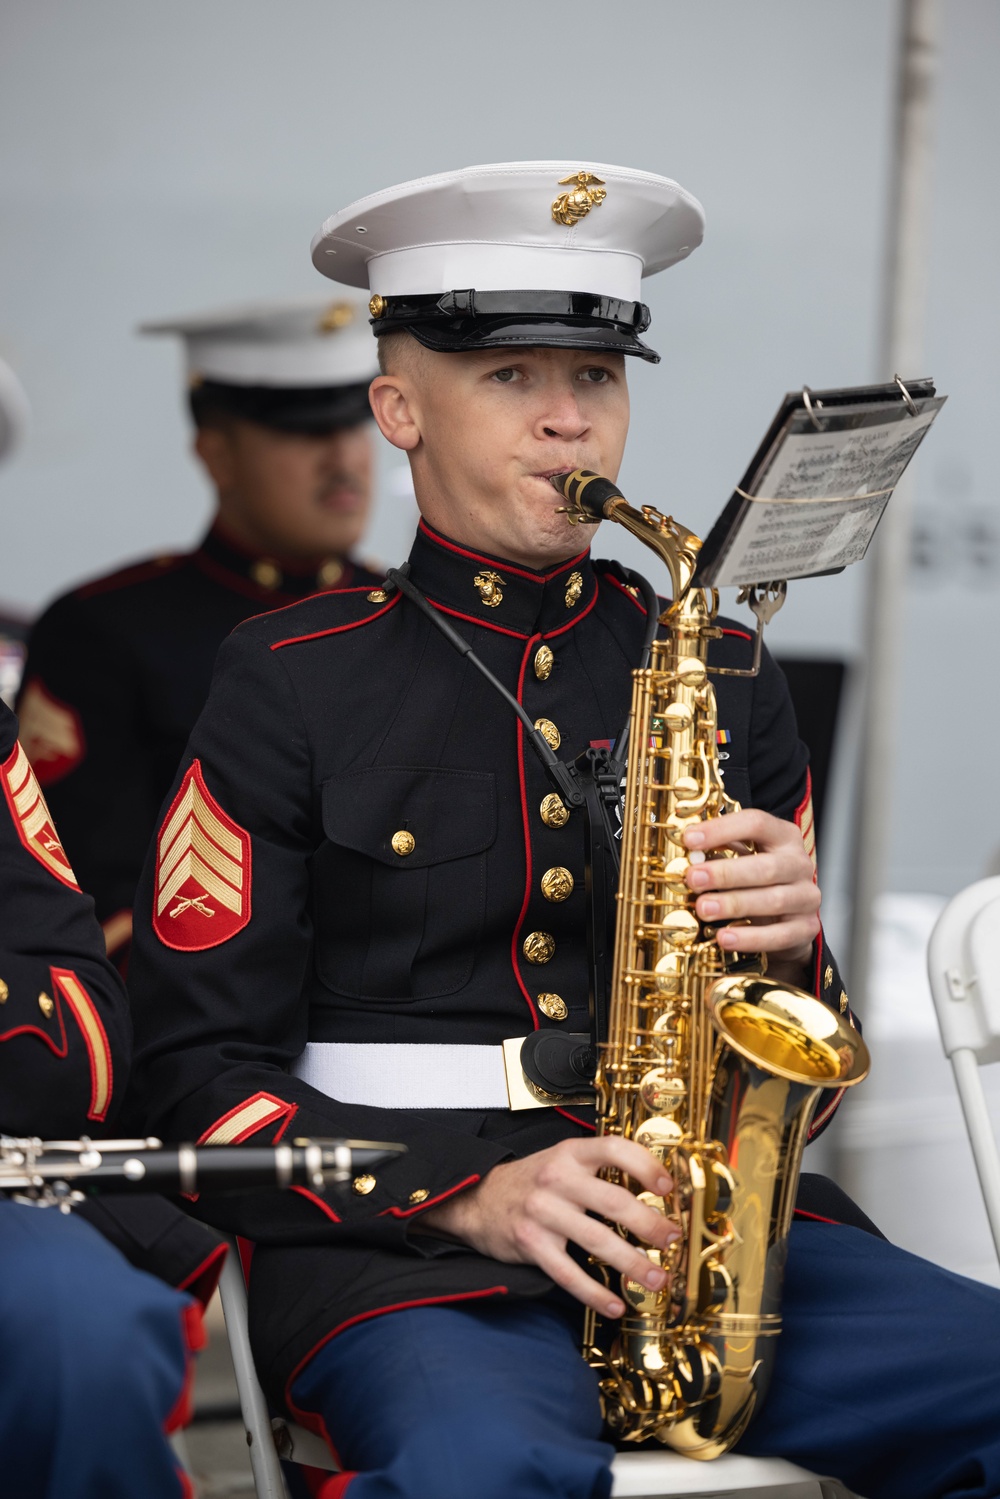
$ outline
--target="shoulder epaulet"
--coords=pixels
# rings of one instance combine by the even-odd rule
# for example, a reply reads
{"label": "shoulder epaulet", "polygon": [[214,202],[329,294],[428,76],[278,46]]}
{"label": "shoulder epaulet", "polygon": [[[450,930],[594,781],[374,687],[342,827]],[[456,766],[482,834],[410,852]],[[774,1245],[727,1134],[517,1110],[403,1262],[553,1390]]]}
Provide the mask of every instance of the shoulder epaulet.
{"label": "shoulder epaulet", "polygon": [[251,628],[272,651],[353,630],[371,623],[397,606],[402,598],[398,590],[366,585],[361,587],[337,590],[315,595],[247,620],[236,628],[239,633]]}
{"label": "shoulder epaulet", "polygon": [[131,564],[115,572],[87,582],[73,590],[72,596],[78,599],[86,599],[141,583],[153,578],[171,573],[189,561],[191,553],[162,554]]}

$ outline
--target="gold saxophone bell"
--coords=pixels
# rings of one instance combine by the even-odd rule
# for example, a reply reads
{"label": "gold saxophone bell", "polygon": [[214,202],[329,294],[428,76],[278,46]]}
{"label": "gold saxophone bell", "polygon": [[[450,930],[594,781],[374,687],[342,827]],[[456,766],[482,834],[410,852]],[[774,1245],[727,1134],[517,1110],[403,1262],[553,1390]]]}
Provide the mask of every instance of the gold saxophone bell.
{"label": "gold saxophone bell", "polygon": [[763,972],[731,972],[713,934],[697,918],[684,833],[704,820],[740,809],[725,791],[718,760],[716,702],[707,662],[709,644],[716,636],[717,595],[691,587],[701,540],[649,506],[635,511],[610,481],[582,470],[553,480],[578,521],[615,520],[652,548],[671,573],[672,599],[660,619],[666,635],[653,643],[649,667],[634,673],[608,1040],[601,1050],[596,1081],[600,1132],[638,1141],[666,1165],[675,1184],[666,1200],[642,1193],[642,1200],[674,1220],[681,1233],[667,1251],[637,1245],[668,1272],[667,1285],[657,1293],[595,1261],[596,1274],[620,1290],[627,1309],[619,1322],[586,1311],[583,1350],[599,1377],[605,1419],[623,1441],[653,1438],[696,1459],[714,1458],[737,1443],[766,1391],[780,1326],[780,1296],[798,1175],[813,1113],[823,1090],[853,1086],[869,1072],[869,1052],[849,1020],[803,990],[767,979]]}

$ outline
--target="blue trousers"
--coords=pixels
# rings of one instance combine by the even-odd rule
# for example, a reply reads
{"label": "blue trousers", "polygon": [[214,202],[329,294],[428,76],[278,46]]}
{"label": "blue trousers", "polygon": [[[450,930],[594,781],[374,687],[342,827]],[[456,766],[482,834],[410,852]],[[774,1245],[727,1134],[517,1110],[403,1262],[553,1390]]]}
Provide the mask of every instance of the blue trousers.
{"label": "blue trousers", "polygon": [[57,1212],[0,1200],[0,1493],[8,1499],[175,1499],[191,1491],[178,1469],[163,1427],[182,1394],[187,1366],[184,1317],[191,1300],[134,1268],[86,1222]]}
{"label": "blue trousers", "polygon": [[[784,1325],[769,1399],[739,1446],[740,1452],[785,1457],[821,1474],[835,1476],[867,1499],[987,1499],[1000,1495],[1000,1292],[952,1274],[857,1229],[799,1221],[793,1225],[784,1298]],[[613,1449],[602,1440],[595,1378],[581,1361],[575,1330],[557,1310],[541,1304],[489,1302],[398,1311],[355,1325],[323,1347],[297,1379],[292,1393],[296,1405],[321,1417],[344,1467],[357,1475],[336,1491],[357,1499],[607,1499]]]}

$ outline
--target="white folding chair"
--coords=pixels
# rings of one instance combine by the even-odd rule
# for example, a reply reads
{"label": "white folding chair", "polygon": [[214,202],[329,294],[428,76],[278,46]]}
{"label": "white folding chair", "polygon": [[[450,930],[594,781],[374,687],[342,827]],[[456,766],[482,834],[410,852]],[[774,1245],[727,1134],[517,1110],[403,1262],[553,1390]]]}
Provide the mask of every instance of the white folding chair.
{"label": "white folding chair", "polygon": [[[614,1499],[724,1499],[737,1495],[756,1495],[760,1499],[852,1499],[846,1490],[834,1480],[823,1479],[781,1459],[748,1458],[733,1453],[708,1464],[697,1463],[668,1451],[644,1449],[617,1455],[613,1466]],[[254,1366],[249,1339],[246,1290],[236,1246],[232,1241],[220,1282],[220,1294],[246,1432],[257,1499],[287,1499],[280,1464],[281,1459],[333,1472],[338,1468],[329,1449],[317,1435],[281,1418],[271,1418]]]}
{"label": "white folding chair", "polygon": [[991,1123],[979,1067],[1000,1061],[1000,876],[977,882],[955,896],[946,906],[932,932],[928,948],[929,979],[945,1052],[951,1062],[994,1242],[1000,1257],[1000,1153]]}

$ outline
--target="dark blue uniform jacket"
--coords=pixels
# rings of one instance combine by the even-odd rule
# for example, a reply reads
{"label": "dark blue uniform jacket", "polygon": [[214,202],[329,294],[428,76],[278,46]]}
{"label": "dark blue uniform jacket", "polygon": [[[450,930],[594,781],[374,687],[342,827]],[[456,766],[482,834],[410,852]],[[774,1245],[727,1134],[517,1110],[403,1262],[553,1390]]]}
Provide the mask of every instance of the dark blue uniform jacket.
{"label": "dark blue uniform jacket", "polygon": [[[250,1285],[253,1337],[262,1375],[277,1398],[314,1347],[344,1324],[391,1307],[472,1296],[545,1294],[551,1284],[535,1266],[501,1264],[420,1231],[422,1213],[506,1160],[593,1128],[593,1111],[396,1111],[340,1104],[287,1073],[307,1041],[497,1044],[540,1026],[588,1029],[583,827],[579,815],[558,826],[542,813],[551,789],[510,708],[399,592],[357,591],[318,597],[243,624],[222,647],[207,707],[195,729],[141,883],[131,975],[137,1042],[135,1099],[143,1126],[171,1138],[240,1139],[342,1134],[405,1142],[409,1152],[333,1204],[302,1191],[201,1203],[206,1217],[256,1242]],[[528,710],[556,727],[562,758],[618,735],[626,716],[647,619],[617,567],[583,555],[544,576],[458,547],[421,524],[411,556],[412,578]],[[740,801],[808,825],[808,771],[783,678],[768,657],[757,679],[716,678],[727,790]],[[714,650],[715,663],[746,668],[752,659],[749,633],[729,623]],[[837,1006],[843,993],[833,960],[819,943],[815,979],[824,998]],[[574,892],[559,903],[545,898],[540,878],[556,865],[572,872]],[[547,933],[555,947],[544,963],[529,962],[524,943],[534,933]],[[538,1004],[540,993],[562,997],[568,1018],[549,1019]],[[410,854],[394,852],[392,836],[403,830],[414,839]],[[554,655],[550,673],[536,662],[543,642]]]}

